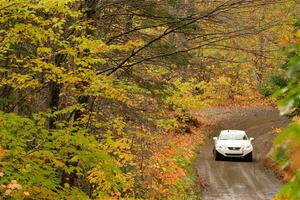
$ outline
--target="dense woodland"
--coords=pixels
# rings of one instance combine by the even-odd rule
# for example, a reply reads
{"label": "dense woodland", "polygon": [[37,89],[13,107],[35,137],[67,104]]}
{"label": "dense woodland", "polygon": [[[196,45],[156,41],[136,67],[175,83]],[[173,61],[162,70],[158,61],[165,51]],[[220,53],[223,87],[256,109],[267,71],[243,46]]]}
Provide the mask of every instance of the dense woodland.
{"label": "dense woodland", "polygon": [[[296,152],[299,158],[300,132],[298,118],[300,102],[299,67],[300,60],[298,10],[298,2],[291,0],[223,0],[217,1],[177,0],[0,0],[0,191],[0,196],[12,199],[198,199],[197,182],[193,168],[193,160],[196,155],[198,146],[205,137],[204,133],[194,134],[190,127],[199,127],[199,123],[188,111],[225,102],[232,103],[244,97],[250,105],[257,100],[272,98],[279,101],[282,111],[295,119],[295,123],[280,135],[274,145],[274,161],[281,167],[288,166]],[[278,198],[295,195],[294,199],[299,198],[300,176],[295,173],[300,167],[292,165],[289,169],[291,183],[283,188]]]}

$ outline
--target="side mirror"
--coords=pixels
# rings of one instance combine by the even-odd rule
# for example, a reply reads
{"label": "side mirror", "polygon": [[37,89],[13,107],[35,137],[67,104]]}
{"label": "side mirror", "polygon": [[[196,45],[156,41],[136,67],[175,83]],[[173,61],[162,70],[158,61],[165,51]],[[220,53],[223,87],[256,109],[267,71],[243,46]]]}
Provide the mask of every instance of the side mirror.
{"label": "side mirror", "polygon": [[217,139],[217,137],[213,137],[213,140],[216,141]]}
{"label": "side mirror", "polygon": [[249,140],[252,141],[255,139],[252,137],[250,137]]}

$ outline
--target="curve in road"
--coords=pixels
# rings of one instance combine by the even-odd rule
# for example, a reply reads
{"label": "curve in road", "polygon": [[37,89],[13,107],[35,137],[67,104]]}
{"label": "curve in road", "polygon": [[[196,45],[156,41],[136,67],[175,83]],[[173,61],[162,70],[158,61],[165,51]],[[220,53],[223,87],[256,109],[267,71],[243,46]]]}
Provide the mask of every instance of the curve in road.
{"label": "curve in road", "polygon": [[[290,122],[287,118],[280,116],[278,111],[272,108],[256,109],[229,109],[215,108],[211,109],[205,109],[195,114],[210,119],[218,126],[209,135],[207,141],[200,150],[199,158],[196,162],[196,168],[199,176],[206,181],[208,188],[203,193],[203,200],[263,200],[272,199],[281,186],[281,183],[272,173],[265,169],[262,162],[267,154],[270,150],[273,140],[275,136],[274,132],[274,128],[281,128],[286,126]],[[228,159],[220,161],[215,161],[212,153],[213,149],[213,142],[212,137],[217,136],[222,129],[230,129],[245,130],[249,137],[254,137],[255,139],[253,143],[254,149],[254,162],[246,162],[242,159]]]}

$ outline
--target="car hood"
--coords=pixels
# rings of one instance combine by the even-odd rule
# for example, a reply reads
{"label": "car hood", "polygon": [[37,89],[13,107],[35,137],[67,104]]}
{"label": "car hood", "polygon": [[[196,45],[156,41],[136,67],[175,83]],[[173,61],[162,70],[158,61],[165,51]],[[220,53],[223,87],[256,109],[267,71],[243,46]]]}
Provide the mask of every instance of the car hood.
{"label": "car hood", "polygon": [[248,140],[218,140],[217,143],[217,145],[220,145],[228,147],[242,147],[248,145],[249,145],[252,143]]}

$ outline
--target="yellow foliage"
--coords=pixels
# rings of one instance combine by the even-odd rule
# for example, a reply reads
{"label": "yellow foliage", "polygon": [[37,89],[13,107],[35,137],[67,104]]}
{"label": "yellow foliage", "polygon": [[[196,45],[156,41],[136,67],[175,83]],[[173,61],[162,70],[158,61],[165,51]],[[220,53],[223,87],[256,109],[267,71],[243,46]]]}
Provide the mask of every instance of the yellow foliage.
{"label": "yellow foliage", "polygon": [[55,159],[54,164],[55,168],[63,168],[65,165],[63,162],[56,160]]}
{"label": "yellow foliage", "polygon": [[158,198],[163,196],[165,197],[175,195],[172,189],[179,181],[183,179],[187,176],[187,172],[177,163],[176,158],[181,157],[190,161],[194,155],[194,147],[203,141],[203,136],[198,129],[193,129],[192,133],[187,135],[179,135],[170,133],[158,136],[153,140],[148,148],[153,153],[151,157],[146,162],[143,169],[143,173],[145,177],[144,184],[147,189],[147,195],[149,199],[153,199]]}

